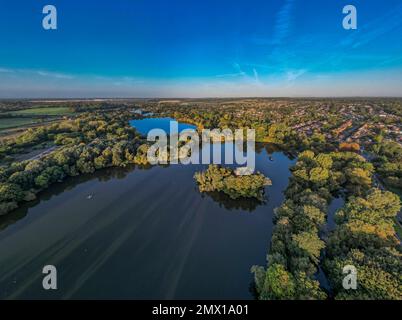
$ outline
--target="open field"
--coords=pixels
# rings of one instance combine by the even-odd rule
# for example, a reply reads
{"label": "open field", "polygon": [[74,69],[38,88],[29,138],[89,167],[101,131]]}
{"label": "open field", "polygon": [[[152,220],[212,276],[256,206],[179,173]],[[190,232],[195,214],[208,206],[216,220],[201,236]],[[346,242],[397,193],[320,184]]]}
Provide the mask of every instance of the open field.
{"label": "open field", "polygon": [[[8,139],[15,138],[24,133],[26,129],[49,125],[49,124],[56,123],[62,121],[59,119],[53,119],[51,120],[43,120],[31,123],[32,124],[25,124],[14,127],[8,128],[0,129],[0,142],[3,140]],[[0,119],[1,120],[10,120],[10,118],[6,118],[8,119]],[[39,119],[34,119],[35,121]],[[22,118],[17,118],[20,119]]]}
{"label": "open field", "polygon": [[2,113],[2,115],[8,118],[0,118],[0,130],[22,127],[42,123],[48,116],[48,120],[55,119],[55,117],[60,117],[64,115],[71,114],[73,111],[69,107],[65,106],[63,107],[46,107],[28,108],[16,111],[13,111]]}
{"label": "open field", "polygon": [[29,118],[25,117],[26,118],[0,118],[0,130],[4,130],[5,129],[28,125],[40,122],[40,119]]}
{"label": "open field", "polygon": [[63,115],[68,114],[72,112],[70,108],[66,107],[46,107],[40,108],[31,108],[12,112],[13,115],[33,115],[31,116],[38,115],[47,115],[52,116]]}

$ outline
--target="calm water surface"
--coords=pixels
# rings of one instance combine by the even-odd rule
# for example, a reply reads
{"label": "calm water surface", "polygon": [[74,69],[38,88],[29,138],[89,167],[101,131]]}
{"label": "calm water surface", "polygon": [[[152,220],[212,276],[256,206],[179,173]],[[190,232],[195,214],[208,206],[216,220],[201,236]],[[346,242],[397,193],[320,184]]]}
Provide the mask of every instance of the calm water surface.
{"label": "calm water surface", "polygon": [[[0,218],[0,298],[103,299],[252,299],[250,267],[255,264],[264,265],[271,236],[273,211],[283,200],[283,192],[288,184],[289,168],[294,162],[283,153],[267,145],[257,147],[256,164],[258,170],[272,179],[273,185],[266,188],[266,203],[259,203],[253,200],[233,201],[220,194],[203,195],[198,192],[193,176],[195,172],[206,167],[201,165],[173,165],[166,167],[111,169],[102,170],[92,175],[71,178],[42,193],[36,201],[25,205],[12,214]],[[58,290],[46,291],[42,289],[42,267],[48,264],[56,265],[58,272]]]}
{"label": "calm water surface", "polygon": [[[164,130],[165,132],[169,134],[170,130],[170,123],[177,120],[167,117],[163,118],[149,118],[137,120],[131,120],[130,122],[131,126],[135,127],[139,132],[146,136],[150,130],[155,129],[155,128]],[[196,129],[196,126],[190,124],[182,123],[178,122],[178,131],[179,133],[184,130],[187,129]]]}

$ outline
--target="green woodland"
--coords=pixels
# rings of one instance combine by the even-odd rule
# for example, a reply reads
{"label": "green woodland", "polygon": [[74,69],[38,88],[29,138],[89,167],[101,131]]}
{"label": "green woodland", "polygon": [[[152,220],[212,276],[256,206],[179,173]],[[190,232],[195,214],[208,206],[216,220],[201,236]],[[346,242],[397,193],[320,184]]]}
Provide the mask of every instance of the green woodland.
{"label": "green woodland", "polygon": [[34,200],[38,192],[47,188],[52,184],[62,180],[69,176],[92,173],[96,170],[113,166],[125,166],[131,163],[142,163],[145,156],[137,149],[141,143],[140,135],[127,123],[131,116],[128,112],[114,112],[110,113],[92,113],[84,114],[77,118],[60,122],[49,126],[26,130],[26,132],[15,139],[7,142],[0,147],[0,157],[4,159],[13,155],[30,146],[49,141],[55,144],[58,149],[39,159],[17,162],[13,162],[8,166],[0,166],[0,215],[5,214],[18,207],[21,202]]}
{"label": "green woodland", "polygon": [[[267,267],[256,266],[252,268],[255,278],[257,292],[260,299],[322,299],[327,297],[328,293],[321,289],[315,276],[321,263],[324,268],[334,291],[330,294],[336,299],[402,299],[402,255],[400,251],[400,243],[395,234],[394,220],[401,207],[399,197],[392,193],[373,188],[372,183],[373,166],[362,157],[354,153],[342,152],[315,154],[311,151],[305,151],[299,154],[298,162],[292,169],[292,176],[286,192],[286,200],[275,212],[276,227],[271,242]],[[333,196],[342,191],[347,199],[345,206],[336,213],[337,229],[325,237],[320,237],[320,231],[325,223],[328,204]],[[359,279],[357,290],[345,290],[342,286],[342,268],[348,264],[356,266]]]}
{"label": "green woodland", "polygon": [[402,189],[402,147],[397,143],[393,141],[385,141],[383,135],[379,135],[374,138],[376,143],[372,145],[371,149],[373,153],[376,157],[373,162],[376,168],[378,173],[382,178],[385,184],[393,188]]}
{"label": "green woodland", "polygon": [[200,192],[222,192],[228,195],[231,199],[246,198],[254,198],[258,200],[263,200],[264,187],[271,184],[270,179],[266,178],[263,174],[259,173],[248,175],[241,175],[237,176],[232,169],[223,167],[216,165],[209,165],[208,169],[202,172],[197,172],[194,177],[198,184]]}

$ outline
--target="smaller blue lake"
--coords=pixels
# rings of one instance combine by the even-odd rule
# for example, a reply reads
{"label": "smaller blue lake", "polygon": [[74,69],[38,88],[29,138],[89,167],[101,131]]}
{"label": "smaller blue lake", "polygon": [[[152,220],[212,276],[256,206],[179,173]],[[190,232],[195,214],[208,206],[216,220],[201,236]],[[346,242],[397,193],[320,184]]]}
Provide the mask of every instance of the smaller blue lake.
{"label": "smaller blue lake", "polygon": [[[164,130],[168,134],[170,134],[171,123],[176,122],[177,126],[177,121],[172,118],[167,117],[163,118],[151,118],[132,120],[128,123],[143,135],[145,136],[153,129],[160,129]],[[184,130],[189,129],[196,129],[197,126],[178,122],[178,131],[179,133]]]}

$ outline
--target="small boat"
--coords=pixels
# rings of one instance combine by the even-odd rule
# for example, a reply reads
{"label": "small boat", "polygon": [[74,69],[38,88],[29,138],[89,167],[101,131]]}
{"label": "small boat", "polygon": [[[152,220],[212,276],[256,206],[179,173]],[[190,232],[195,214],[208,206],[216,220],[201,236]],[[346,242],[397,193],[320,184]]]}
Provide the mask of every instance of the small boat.
{"label": "small boat", "polygon": [[93,195],[91,194],[87,196],[88,201],[90,199],[92,199]]}
{"label": "small boat", "polygon": [[273,156],[269,156],[269,160],[272,161],[273,161],[275,160],[271,157]]}

